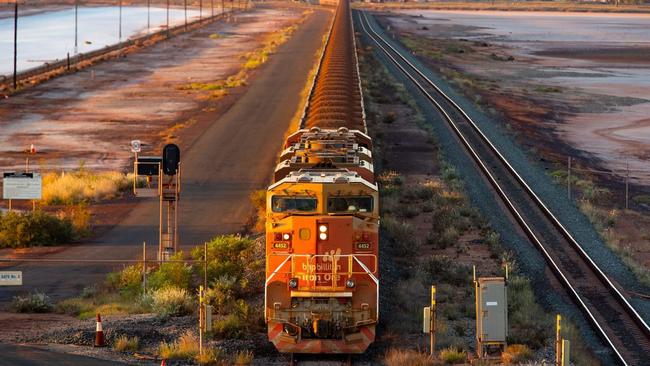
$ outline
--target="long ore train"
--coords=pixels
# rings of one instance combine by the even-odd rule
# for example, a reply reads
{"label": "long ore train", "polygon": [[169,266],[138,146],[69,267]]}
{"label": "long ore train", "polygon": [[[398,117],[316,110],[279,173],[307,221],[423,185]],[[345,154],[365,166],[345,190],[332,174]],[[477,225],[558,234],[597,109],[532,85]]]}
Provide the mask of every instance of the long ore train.
{"label": "long ore train", "polygon": [[363,353],[374,340],[378,316],[378,228],[379,224],[378,191],[372,164],[372,140],[367,134],[354,40],[354,34],[349,3],[343,0],[338,5],[313,86],[306,105],[300,129],[286,139],[274,176],[274,182],[267,190],[265,314],[269,339],[282,353]]}

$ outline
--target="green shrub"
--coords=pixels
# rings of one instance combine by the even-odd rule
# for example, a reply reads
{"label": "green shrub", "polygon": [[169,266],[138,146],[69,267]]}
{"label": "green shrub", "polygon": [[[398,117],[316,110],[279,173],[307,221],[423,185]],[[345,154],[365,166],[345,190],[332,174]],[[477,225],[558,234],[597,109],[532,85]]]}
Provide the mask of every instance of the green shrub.
{"label": "green shrub", "polygon": [[36,291],[24,296],[14,296],[11,306],[15,311],[22,313],[43,313],[51,311],[53,308],[50,298],[46,294],[41,292]]}
{"label": "green shrub", "polygon": [[121,271],[109,273],[106,281],[107,285],[110,289],[118,291],[123,296],[126,298],[133,298],[142,293],[142,266],[135,264],[124,267]]}
{"label": "green shrub", "polygon": [[439,356],[440,360],[447,364],[453,364],[464,363],[467,358],[466,352],[455,347],[450,347],[441,350]]}
{"label": "green shrub", "polygon": [[152,310],[162,316],[180,316],[192,313],[194,306],[192,299],[185,289],[171,287],[160,289],[154,291],[152,297]]}
{"label": "green shrub", "polygon": [[540,306],[536,303],[534,294],[532,288],[528,279],[518,276],[510,276],[508,283],[508,318],[510,325],[508,340],[509,343],[513,343],[524,344],[534,349],[538,349],[544,346],[546,340],[551,336],[552,322]]}
{"label": "green shrub", "polygon": [[[192,266],[179,262],[162,262],[158,268],[149,275],[147,279],[149,288],[154,289],[159,289],[167,287],[175,287],[185,289],[191,289],[192,270]],[[173,260],[183,260],[183,252],[179,251],[170,258]]]}
{"label": "green shrub", "polygon": [[72,222],[67,218],[62,219],[39,210],[32,212],[20,213],[14,212],[0,213],[0,248],[10,247],[11,248],[26,247],[38,245],[42,245],[46,246],[67,243],[75,239],[75,231]]}
{"label": "green shrub", "polygon": [[138,350],[139,346],[139,340],[138,336],[130,337],[123,335],[117,338],[114,345],[114,349],[119,352],[134,352]]}
{"label": "green shrub", "polygon": [[242,338],[246,336],[248,330],[249,324],[237,314],[231,314],[224,317],[213,322],[213,330],[215,337],[231,339],[236,338]]}
{"label": "green shrub", "polygon": [[389,216],[383,219],[381,226],[385,233],[389,236],[393,243],[392,247],[395,251],[397,255],[405,255],[412,254],[417,250],[413,250],[419,246],[419,244],[415,238],[413,227],[407,223]]}
{"label": "green shrub", "polygon": [[463,265],[459,265],[446,256],[442,255],[435,255],[422,261],[422,268],[427,276],[428,279],[434,283],[446,283],[455,286],[466,286],[471,284],[472,277],[472,273],[471,269]]}

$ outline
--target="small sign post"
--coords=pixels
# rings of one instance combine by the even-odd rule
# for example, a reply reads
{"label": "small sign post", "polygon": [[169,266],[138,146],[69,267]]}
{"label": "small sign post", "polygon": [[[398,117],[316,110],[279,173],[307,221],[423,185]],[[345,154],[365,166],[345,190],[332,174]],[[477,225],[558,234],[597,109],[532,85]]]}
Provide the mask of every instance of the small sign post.
{"label": "small sign post", "polygon": [[430,319],[431,324],[430,327],[430,351],[432,357],[435,351],[435,337],[436,325],[435,320],[436,316],[436,287],[431,285],[431,296]]}
{"label": "small sign post", "polygon": [[22,271],[0,271],[0,286],[20,286],[23,284],[22,281]]}

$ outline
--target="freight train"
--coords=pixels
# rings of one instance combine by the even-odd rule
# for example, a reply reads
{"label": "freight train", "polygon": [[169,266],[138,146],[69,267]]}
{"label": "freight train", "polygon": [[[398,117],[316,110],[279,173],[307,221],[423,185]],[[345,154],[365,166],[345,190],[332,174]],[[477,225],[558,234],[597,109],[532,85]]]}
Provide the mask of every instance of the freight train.
{"label": "freight train", "polygon": [[364,352],[374,340],[378,316],[379,273],[378,269],[379,223],[379,197],[373,169],[371,137],[367,136],[349,3],[345,0],[339,2],[317,74],[304,111],[300,129],[286,139],[274,176],[274,183],[267,189],[266,210],[266,259],[265,314],[269,339],[281,353],[332,353],[351,354]]}

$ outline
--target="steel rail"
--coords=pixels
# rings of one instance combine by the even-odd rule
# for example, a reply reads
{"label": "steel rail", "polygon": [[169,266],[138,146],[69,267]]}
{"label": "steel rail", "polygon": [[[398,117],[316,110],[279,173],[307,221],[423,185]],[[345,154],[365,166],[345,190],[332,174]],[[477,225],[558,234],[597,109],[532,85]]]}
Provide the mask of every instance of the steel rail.
{"label": "steel rail", "polygon": [[405,69],[382,44],[384,44],[433,88],[462,115],[481,139],[497,157],[532,199],[565,239],[571,243],[578,253],[608,289],[615,297],[620,306],[631,316],[647,337],[650,333],[648,326],[635,310],[571,235],[523,179],[461,107],[457,104],[415,66],[373,29],[365,13],[360,11],[359,20],[365,33],[374,41],[391,60],[437,108],[441,112],[463,144],[497,192],[531,241],[541,250],[549,264],[555,271],[561,281],[591,321],[593,325],[610,346],[622,364],[628,365],[626,361],[612,341],[596,319],[593,314],[552,257],[512,202],[478,154],[465,137],[449,114],[417,80],[414,76]]}

